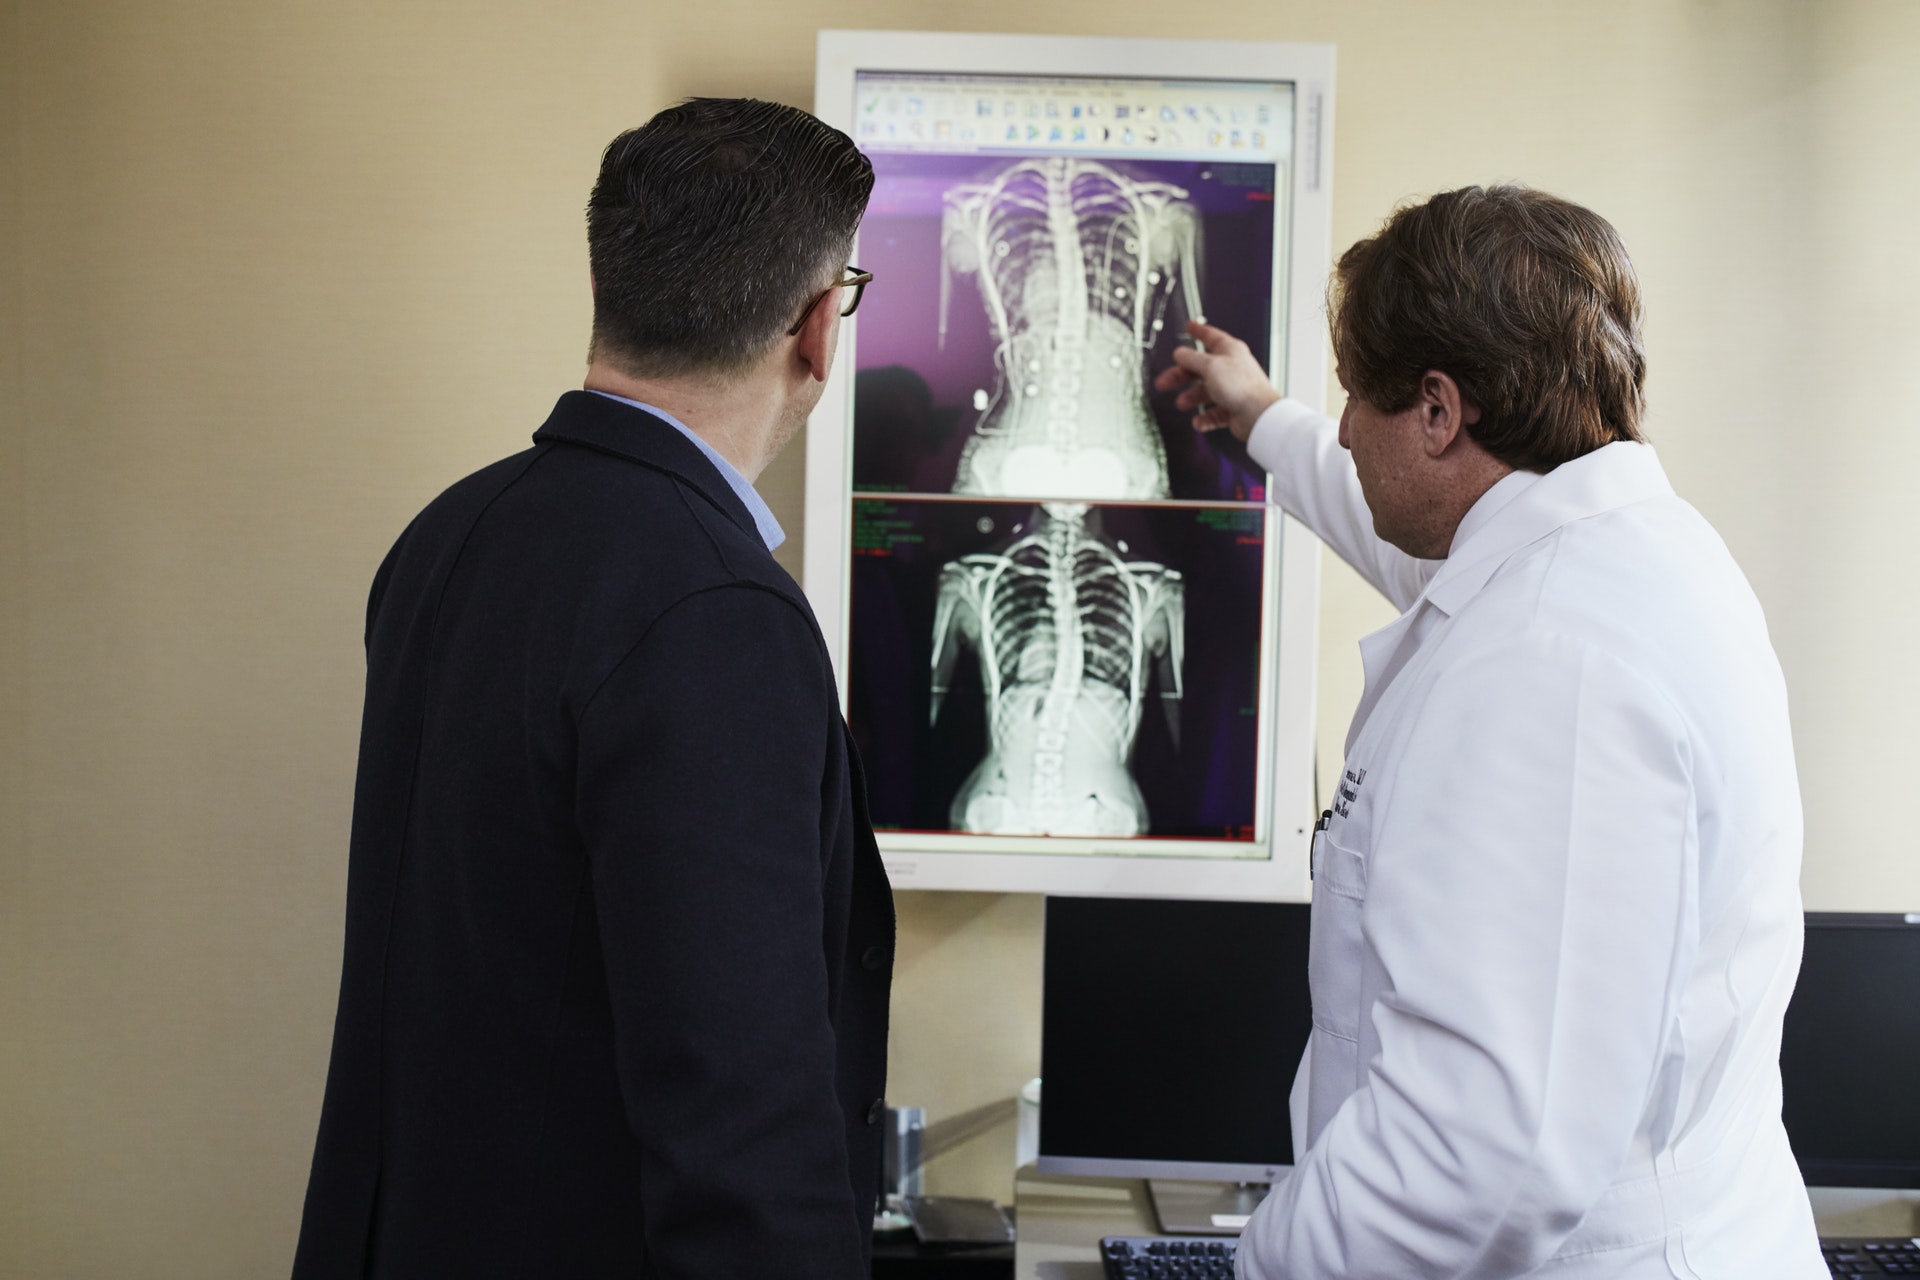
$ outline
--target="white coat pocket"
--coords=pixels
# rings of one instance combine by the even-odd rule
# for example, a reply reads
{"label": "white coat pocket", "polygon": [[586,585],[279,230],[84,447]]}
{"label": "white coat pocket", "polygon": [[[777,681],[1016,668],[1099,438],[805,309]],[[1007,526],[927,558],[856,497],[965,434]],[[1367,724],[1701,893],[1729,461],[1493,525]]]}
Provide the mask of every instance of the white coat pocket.
{"label": "white coat pocket", "polygon": [[1350,1041],[1356,1040],[1360,1029],[1363,967],[1362,912],[1366,894],[1367,868],[1365,857],[1334,842],[1330,833],[1322,832],[1316,842],[1309,961],[1309,973],[1314,1025],[1323,1032]]}

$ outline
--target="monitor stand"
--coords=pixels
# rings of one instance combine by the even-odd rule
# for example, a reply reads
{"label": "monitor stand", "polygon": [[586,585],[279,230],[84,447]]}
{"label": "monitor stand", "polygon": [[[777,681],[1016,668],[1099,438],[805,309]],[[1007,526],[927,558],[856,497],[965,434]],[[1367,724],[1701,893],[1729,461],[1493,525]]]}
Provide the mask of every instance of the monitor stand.
{"label": "monitor stand", "polygon": [[1202,1182],[1178,1180],[1148,1179],[1148,1188],[1162,1232],[1171,1235],[1238,1235],[1247,1219],[1272,1189],[1267,1184]]}

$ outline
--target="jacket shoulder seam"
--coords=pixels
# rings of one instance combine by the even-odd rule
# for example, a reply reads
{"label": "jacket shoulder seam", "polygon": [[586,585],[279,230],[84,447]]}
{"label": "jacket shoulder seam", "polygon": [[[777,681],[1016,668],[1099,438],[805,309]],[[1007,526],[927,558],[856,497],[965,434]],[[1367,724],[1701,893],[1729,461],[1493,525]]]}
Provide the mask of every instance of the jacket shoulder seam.
{"label": "jacket shoulder seam", "polygon": [[601,692],[611,680],[644,645],[657,625],[676,609],[696,599],[720,592],[742,590],[760,593],[779,601],[801,618],[814,640],[816,653],[824,660],[826,656],[824,640],[815,621],[791,595],[771,585],[736,577],[726,581],[708,584],[688,590],[658,610],[647,622],[633,641],[608,668],[583,701],[575,719],[576,728],[591,713]]}

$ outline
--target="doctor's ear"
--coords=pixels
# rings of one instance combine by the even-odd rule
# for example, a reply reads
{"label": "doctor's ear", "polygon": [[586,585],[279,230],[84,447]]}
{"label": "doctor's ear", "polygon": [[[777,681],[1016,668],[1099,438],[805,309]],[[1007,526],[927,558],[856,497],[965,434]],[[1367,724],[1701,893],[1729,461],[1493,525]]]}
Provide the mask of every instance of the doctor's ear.
{"label": "doctor's ear", "polygon": [[1480,419],[1479,409],[1467,401],[1452,376],[1440,370],[1428,370],[1422,377],[1419,388],[1420,427],[1428,455],[1436,458],[1447,452],[1464,433],[1466,427]]}

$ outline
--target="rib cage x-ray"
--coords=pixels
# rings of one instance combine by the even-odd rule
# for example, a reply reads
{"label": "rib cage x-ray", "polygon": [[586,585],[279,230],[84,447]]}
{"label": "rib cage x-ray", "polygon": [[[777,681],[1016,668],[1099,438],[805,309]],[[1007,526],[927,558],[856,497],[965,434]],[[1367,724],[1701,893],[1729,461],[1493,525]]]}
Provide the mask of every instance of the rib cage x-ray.
{"label": "rib cage x-ray", "polygon": [[956,828],[980,834],[1125,837],[1147,830],[1145,803],[1127,765],[1152,684],[1177,742],[1184,638],[1184,590],[1182,575],[1156,563],[1131,560],[1100,535],[1098,518],[1083,504],[1051,502],[1035,513],[1033,526],[1003,551],[964,556],[943,567],[936,608],[931,714],[937,721],[963,648],[976,651],[988,704],[989,751],[953,799],[951,821]]}
{"label": "rib cage x-ray", "polygon": [[1166,452],[1145,397],[1144,355],[1164,325],[1168,301],[1178,289],[1188,317],[1201,318],[1197,268],[1198,219],[1181,186],[1132,178],[1111,165],[1073,157],[1022,160],[983,180],[955,186],[945,194],[942,227],[941,339],[944,344],[953,273],[976,275],[994,338],[996,377],[959,464],[955,493],[1087,500],[1163,498],[1169,494]]}

